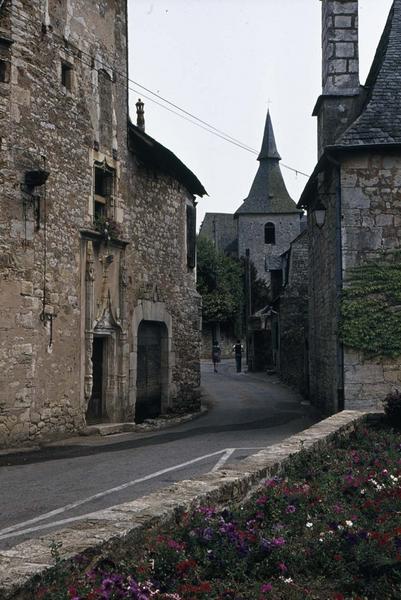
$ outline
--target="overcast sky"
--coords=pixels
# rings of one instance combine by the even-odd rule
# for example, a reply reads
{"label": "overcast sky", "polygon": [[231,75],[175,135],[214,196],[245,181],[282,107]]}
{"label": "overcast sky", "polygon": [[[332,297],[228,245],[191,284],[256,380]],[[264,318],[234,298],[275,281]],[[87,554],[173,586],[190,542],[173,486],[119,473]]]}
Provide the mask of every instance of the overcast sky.
{"label": "overcast sky", "polygon": [[[128,0],[129,7],[130,65],[130,78],[259,152],[268,105],[271,112],[278,148],[282,158],[282,163],[310,174],[316,162],[316,119],[310,116],[321,89],[321,2],[317,0]],[[145,98],[152,95],[130,82],[131,116],[135,119],[135,102],[139,96],[145,101],[146,132],[171,150],[200,178],[209,195],[198,201],[198,226],[206,212],[234,212],[247,196],[258,166],[255,155],[237,147],[199,128]],[[360,67],[361,83],[365,80],[393,0],[360,0]],[[307,179],[281,167],[290,194],[297,202]]]}

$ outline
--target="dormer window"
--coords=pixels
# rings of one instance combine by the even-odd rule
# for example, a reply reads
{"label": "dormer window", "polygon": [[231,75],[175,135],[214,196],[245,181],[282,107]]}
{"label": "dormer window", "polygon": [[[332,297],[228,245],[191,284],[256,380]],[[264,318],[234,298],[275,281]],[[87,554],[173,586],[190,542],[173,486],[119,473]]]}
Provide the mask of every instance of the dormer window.
{"label": "dormer window", "polygon": [[95,221],[100,218],[108,216],[108,207],[110,206],[114,193],[115,171],[107,166],[106,164],[95,164],[94,173],[94,217]]}
{"label": "dormer window", "polygon": [[268,222],[265,226],[265,232],[264,230],[265,236],[265,244],[275,245],[276,241],[275,240],[275,227],[274,223]]}

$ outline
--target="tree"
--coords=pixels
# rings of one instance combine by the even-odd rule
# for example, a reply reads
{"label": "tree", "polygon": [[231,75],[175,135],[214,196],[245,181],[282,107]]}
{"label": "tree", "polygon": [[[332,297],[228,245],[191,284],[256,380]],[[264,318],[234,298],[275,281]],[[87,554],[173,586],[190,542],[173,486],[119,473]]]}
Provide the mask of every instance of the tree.
{"label": "tree", "polygon": [[218,322],[222,323],[237,319],[241,312],[244,300],[244,293],[243,286],[244,276],[243,265],[239,260],[226,256],[222,253],[217,251],[211,241],[199,236],[198,241],[197,276],[197,289],[203,300],[203,308],[202,313],[204,322]]}

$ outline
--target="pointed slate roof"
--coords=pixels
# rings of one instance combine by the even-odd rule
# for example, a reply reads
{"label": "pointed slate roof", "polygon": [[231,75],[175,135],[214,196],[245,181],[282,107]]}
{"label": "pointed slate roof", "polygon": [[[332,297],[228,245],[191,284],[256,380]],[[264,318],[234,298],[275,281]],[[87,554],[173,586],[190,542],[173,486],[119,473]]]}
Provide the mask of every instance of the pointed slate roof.
{"label": "pointed slate roof", "polygon": [[277,150],[270,114],[268,110],[261,150],[258,159],[260,165],[254,180],[249,194],[235,214],[236,216],[240,214],[260,214],[283,213],[295,213],[299,212],[294,201],[290,197],[285,185],[279,164],[281,158]]}
{"label": "pointed slate roof", "polygon": [[401,144],[401,0],[394,0],[393,4],[368,77],[365,86],[367,93],[367,98],[360,115],[338,140],[336,145],[341,147],[397,144]]}

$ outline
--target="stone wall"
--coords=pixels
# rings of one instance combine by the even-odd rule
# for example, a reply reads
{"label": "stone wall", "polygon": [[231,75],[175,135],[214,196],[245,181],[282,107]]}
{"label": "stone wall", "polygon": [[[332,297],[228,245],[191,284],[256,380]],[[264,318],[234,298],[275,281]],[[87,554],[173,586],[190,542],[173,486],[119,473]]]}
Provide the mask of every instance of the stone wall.
{"label": "stone wall", "polygon": [[[173,322],[171,352],[168,361],[171,376],[166,407],[178,410],[193,404],[199,382],[199,300],[195,290],[194,272],[186,266],[186,204],[194,200],[175,180],[150,170],[137,168],[128,152],[127,131],[128,116],[126,79],[127,67],[126,0],[73,0],[69,2],[25,0],[17,4],[6,2],[0,14],[0,33],[14,42],[7,48],[0,48],[10,62],[10,82],[0,84],[0,288],[0,446],[8,446],[75,432],[85,425],[86,412],[93,387],[92,351],[94,336],[107,338],[107,358],[104,363],[103,401],[104,417],[112,421],[134,419],[134,335],[131,318],[140,300],[164,301]],[[104,215],[117,231],[94,230],[96,180],[93,166],[112,173],[112,188],[104,201]],[[49,172],[46,184],[35,188],[26,186],[27,171]]]}
{"label": "stone wall", "polygon": [[[238,225],[238,256],[243,257],[246,253],[246,249],[250,249],[250,258],[257,270],[257,276],[270,284],[270,274],[269,270],[281,269],[281,255],[289,248],[290,244],[300,233],[300,223],[301,215],[296,214],[241,214],[237,215]],[[265,244],[265,226],[267,222],[275,224],[276,244]]]}
{"label": "stone wall", "polygon": [[313,206],[309,206],[308,217],[309,245],[309,361],[310,398],[313,404],[327,414],[338,411],[338,391],[340,384],[339,375],[337,335],[338,331],[338,288],[337,253],[338,231],[336,225],[336,185],[335,172],[330,169],[319,175],[319,186],[320,196],[316,196],[316,206],[321,200],[326,208],[326,217],[324,226],[320,229],[316,223],[313,211]]}
{"label": "stone wall", "polygon": [[[343,270],[346,287],[351,267],[382,258],[384,251],[401,249],[401,158],[398,153],[387,152],[385,154],[373,153],[362,153],[348,157],[342,167],[342,211]],[[380,401],[393,389],[401,386],[401,358],[395,359],[386,358],[369,359],[358,352],[345,348],[344,358],[345,396],[345,407],[355,408],[380,405]]]}
{"label": "stone wall", "polygon": [[279,344],[278,371],[282,380],[298,389],[303,395],[307,396],[309,391],[308,346],[307,348],[308,329],[308,235],[306,230],[292,242],[290,249],[287,253],[285,268],[287,272],[287,279],[279,300]]}
{"label": "stone wall", "polygon": [[[0,17],[0,26],[13,41],[10,52],[11,74],[10,84],[3,84],[1,92],[8,100],[8,106],[1,105],[0,134],[2,141],[0,234],[1,238],[1,276],[2,332],[0,343],[1,380],[0,387],[0,445],[22,442],[55,432],[62,433],[77,429],[83,424],[80,387],[80,228],[91,222],[88,206],[92,193],[92,164],[88,154],[98,136],[96,71],[90,60],[104,60],[120,69],[125,69],[126,32],[124,2],[109,2],[106,14],[100,14],[97,2],[73,2],[69,12],[57,2],[49,2],[49,13],[38,0],[16,4],[7,2]],[[120,149],[122,156],[126,147],[126,90],[120,85],[114,87],[113,105],[120,132],[114,136],[113,145],[103,149],[109,155]],[[46,186],[32,190],[24,187],[26,171],[42,169],[50,173]],[[71,86],[68,90],[61,82],[61,67],[67,61],[72,70]],[[94,37],[100,29],[103,34],[101,38]]]}

